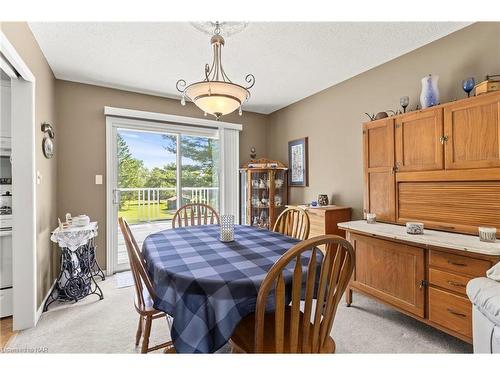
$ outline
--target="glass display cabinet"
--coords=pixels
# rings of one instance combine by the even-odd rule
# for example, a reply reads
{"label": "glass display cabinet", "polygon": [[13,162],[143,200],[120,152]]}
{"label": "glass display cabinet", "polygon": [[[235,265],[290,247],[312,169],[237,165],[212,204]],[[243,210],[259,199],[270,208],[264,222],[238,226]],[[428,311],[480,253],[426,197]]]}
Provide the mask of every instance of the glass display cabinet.
{"label": "glass display cabinet", "polygon": [[240,222],[244,225],[249,225],[272,229],[277,218],[284,209],[287,203],[288,195],[288,187],[287,168],[282,162],[266,159],[257,159],[246,163],[240,168],[241,176],[241,206]]}

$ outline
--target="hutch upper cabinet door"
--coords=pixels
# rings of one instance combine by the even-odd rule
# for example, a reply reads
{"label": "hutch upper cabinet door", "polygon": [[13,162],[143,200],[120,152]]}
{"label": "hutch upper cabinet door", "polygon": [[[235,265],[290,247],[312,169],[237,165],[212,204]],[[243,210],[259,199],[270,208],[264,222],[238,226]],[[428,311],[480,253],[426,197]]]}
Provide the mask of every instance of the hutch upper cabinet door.
{"label": "hutch upper cabinet door", "polygon": [[438,170],[443,169],[443,139],[442,108],[420,112],[411,113],[397,119],[395,127],[396,169],[399,172],[429,170]]}
{"label": "hutch upper cabinet door", "polygon": [[386,119],[363,124],[364,151],[365,190],[364,205],[364,209],[365,213],[375,213],[377,216],[377,220],[395,222],[395,185],[394,162],[394,121],[391,119]]}
{"label": "hutch upper cabinet door", "polygon": [[500,95],[494,94],[446,106],[444,112],[444,136],[446,140],[445,147],[445,169],[483,168],[500,167],[500,152],[499,148],[500,126]]}

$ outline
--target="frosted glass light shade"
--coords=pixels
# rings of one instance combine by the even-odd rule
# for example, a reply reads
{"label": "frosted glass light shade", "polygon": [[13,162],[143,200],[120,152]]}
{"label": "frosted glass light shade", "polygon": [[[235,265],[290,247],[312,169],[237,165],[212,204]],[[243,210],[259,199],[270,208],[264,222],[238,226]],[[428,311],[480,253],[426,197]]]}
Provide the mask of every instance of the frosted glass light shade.
{"label": "frosted glass light shade", "polygon": [[248,90],[241,86],[232,83],[224,82],[207,82],[206,81],[192,84],[186,88],[185,92],[188,97],[192,101],[202,110],[217,117],[228,114],[236,110],[248,98],[249,94]]}

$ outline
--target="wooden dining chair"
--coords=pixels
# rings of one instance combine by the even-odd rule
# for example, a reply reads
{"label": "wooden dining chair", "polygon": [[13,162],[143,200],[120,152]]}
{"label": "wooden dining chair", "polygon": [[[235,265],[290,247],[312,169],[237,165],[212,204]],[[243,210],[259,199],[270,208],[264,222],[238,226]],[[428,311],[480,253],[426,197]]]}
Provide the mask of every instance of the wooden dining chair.
{"label": "wooden dining chair", "polygon": [[279,215],[273,227],[273,231],[301,240],[305,240],[309,237],[310,225],[310,221],[308,213],[304,209],[297,207],[289,206]]}
{"label": "wooden dining chair", "polygon": [[146,263],[144,258],[126,220],[121,217],[118,220],[125,242],[129,259],[130,266],[134,281],[135,287],[135,308],[139,315],[139,321],[136,336],[136,346],[138,346],[142,337],[141,353],[146,353],[164,348],[168,351],[173,349],[173,342],[169,341],[149,348],[149,341],[152,325],[152,321],[159,318],[166,318],[170,329],[170,317],[162,311],[156,310],[153,306],[153,302],[155,295],[152,282],[146,270]]}
{"label": "wooden dining chair", "polygon": [[219,224],[220,220],[218,215],[214,208],[206,204],[200,203],[191,203],[183,206],[176,211],[172,220],[172,228],[181,227],[200,225]]}
{"label": "wooden dining chair", "polygon": [[[256,311],[243,319],[236,328],[230,340],[234,353],[334,353],[336,344],[330,335],[338,304],[347,286],[354,268],[355,255],[351,244],[341,237],[333,235],[324,235],[303,241],[292,247],[272,266],[260,287],[257,298]],[[307,271],[303,272],[302,262],[304,253],[310,249]],[[271,294],[273,296],[275,311],[266,311],[266,304]],[[317,257],[320,245],[325,245],[324,257],[319,265]],[[285,267],[292,272],[290,283],[285,284],[284,273]],[[291,298],[290,304],[285,303],[286,294]],[[299,309],[303,298],[303,310]]]}

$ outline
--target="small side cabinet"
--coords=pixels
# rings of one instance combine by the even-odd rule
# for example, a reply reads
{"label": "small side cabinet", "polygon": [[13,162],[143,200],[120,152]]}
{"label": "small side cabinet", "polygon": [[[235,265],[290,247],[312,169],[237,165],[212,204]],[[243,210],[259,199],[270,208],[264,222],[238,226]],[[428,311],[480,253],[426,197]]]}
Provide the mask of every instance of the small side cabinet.
{"label": "small side cabinet", "polygon": [[339,236],[345,237],[345,231],[338,228],[338,223],[350,221],[351,219],[351,207],[339,206],[332,205],[328,206],[313,208],[308,208],[307,210],[310,220],[310,233],[309,238],[328,234],[340,235]]}

